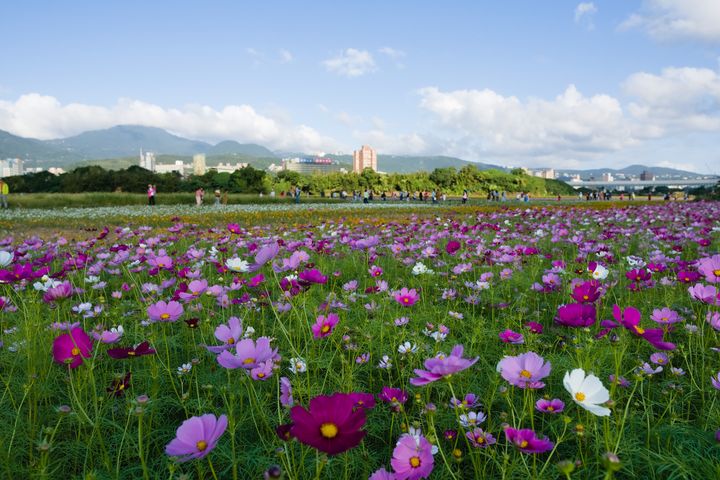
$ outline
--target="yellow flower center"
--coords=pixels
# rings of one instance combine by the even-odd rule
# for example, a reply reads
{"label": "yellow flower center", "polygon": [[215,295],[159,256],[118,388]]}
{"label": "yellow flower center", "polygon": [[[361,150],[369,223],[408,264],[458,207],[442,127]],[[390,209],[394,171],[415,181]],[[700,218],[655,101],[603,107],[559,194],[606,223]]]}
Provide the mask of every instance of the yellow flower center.
{"label": "yellow flower center", "polygon": [[575,399],[580,402],[584,401],[586,397],[586,395],[582,392],[577,392],[575,395]]}
{"label": "yellow flower center", "polygon": [[198,451],[202,452],[203,451],[207,448],[207,442],[206,442],[202,440],[196,443],[196,448],[197,446]]}
{"label": "yellow flower center", "polygon": [[321,331],[322,333],[326,333],[330,330],[330,326],[327,324],[326,324],[322,326]]}
{"label": "yellow flower center", "polygon": [[554,407],[550,406],[548,406],[547,405],[546,410],[551,412],[554,411]]}
{"label": "yellow flower center", "polygon": [[532,374],[527,370],[523,369],[520,373],[520,376],[527,378],[531,378]]}
{"label": "yellow flower center", "polygon": [[255,359],[251,357],[247,358],[242,363],[246,365],[249,364],[256,362],[255,361]]}
{"label": "yellow flower center", "polygon": [[714,275],[716,276],[720,276],[720,269],[715,269],[713,272]]}
{"label": "yellow flower center", "polygon": [[265,376],[265,374],[261,372],[257,374],[257,377],[260,378],[264,378]]}
{"label": "yellow flower center", "polygon": [[137,354],[133,351],[130,351],[126,354],[129,356],[134,356]]}
{"label": "yellow flower center", "polygon": [[231,345],[235,343],[235,339],[232,337],[227,340],[227,343]]}
{"label": "yellow flower center", "polygon": [[646,331],[642,328],[638,326],[634,326],[635,331],[640,335],[644,334],[645,332]]}
{"label": "yellow flower center", "polygon": [[658,358],[657,361],[658,364],[660,364],[664,363],[664,359],[662,358]]}
{"label": "yellow flower center", "polygon": [[528,442],[526,440],[522,440],[520,444],[521,449],[522,448],[526,448],[528,446]]}
{"label": "yellow flower center", "polygon": [[476,440],[477,443],[481,444],[485,442],[485,439],[482,437],[477,437]]}
{"label": "yellow flower center", "polygon": [[74,347],[73,349],[72,347],[71,354],[74,356],[78,356],[80,354],[80,350],[76,347]]}
{"label": "yellow flower center", "polygon": [[415,456],[411,457],[410,456],[409,462],[412,468],[416,468],[420,467],[421,463],[421,461],[419,457]]}
{"label": "yellow flower center", "polygon": [[392,397],[391,399],[391,403],[396,403],[398,401],[396,397]]}
{"label": "yellow flower center", "polygon": [[169,317],[170,319],[170,315],[168,313],[164,313],[160,315],[160,318],[164,320],[168,319]]}
{"label": "yellow flower center", "polygon": [[[409,298],[405,297],[404,297],[402,301],[404,302],[402,303],[409,303]],[[417,457],[412,457],[415,458]]]}
{"label": "yellow flower center", "polygon": [[337,436],[338,432],[337,426],[333,423],[323,423],[320,428],[321,435],[326,438],[331,439]]}

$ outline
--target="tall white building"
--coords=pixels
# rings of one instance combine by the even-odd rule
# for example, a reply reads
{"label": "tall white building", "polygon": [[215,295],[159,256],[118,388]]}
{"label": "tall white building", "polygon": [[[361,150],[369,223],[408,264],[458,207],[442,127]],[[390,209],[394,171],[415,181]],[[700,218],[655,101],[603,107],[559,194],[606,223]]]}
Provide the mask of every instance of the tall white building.
{"label": "tall white building", "polygon": [[139,166],[153,172],[156,170],[156,163],[155,154],[152,152],[143,152],[141,149],[140,154],[140,161]]}
{"label": "tall white building", "polygon": [[193,174],[200,176],[205,174],[207,170],[206,165],[206,159],[205,154],[197,154],[193,156]]}
{"label": "tall white building", "polygon": [[5,177],[22,175],[24,173],[23,164],[23,160],[19,158],[9,158],[5,160],[0,160],[0,177]]}

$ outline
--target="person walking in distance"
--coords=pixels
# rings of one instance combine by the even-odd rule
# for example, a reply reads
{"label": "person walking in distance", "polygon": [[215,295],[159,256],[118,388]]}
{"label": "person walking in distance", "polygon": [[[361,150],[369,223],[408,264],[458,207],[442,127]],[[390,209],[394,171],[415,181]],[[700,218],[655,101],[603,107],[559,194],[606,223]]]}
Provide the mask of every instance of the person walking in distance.
{"label": "person walking in distance", "polygon": [[149,183],[147,192],[148,198],[148,206],[152,206],[156,204],[156,189],[155,185],[150,184]]}
{"label": "person walking in distance", "polygon": [[8,205],[7,198],[9,194],[9,185],[1,179],[0,180],[0,204],[2,204],[2,208],[8,209]]}

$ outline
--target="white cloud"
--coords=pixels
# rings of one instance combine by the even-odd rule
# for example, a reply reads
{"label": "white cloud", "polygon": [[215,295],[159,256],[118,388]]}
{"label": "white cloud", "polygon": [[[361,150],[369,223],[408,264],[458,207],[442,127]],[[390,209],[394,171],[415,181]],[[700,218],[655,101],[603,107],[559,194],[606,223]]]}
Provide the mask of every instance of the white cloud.
{"label": "white cloud", "polygon": [[713,42],[720,42],[720,1],[716,0],[645,0],[640,11],[632,14],[618,27],[622,30],[638,28],[644,30],[656,39],[665,40],[681,38],[696,39]]}
{"label": "white cloud", "polygon": [[406,56],[405,52],[401,50],[386,46],[379,49],[378,51],[383,54],[393,59],[398,59]]}
{"label": "white cloud", "polygon": [[435,87],[422,88],[419,92],[421,99],[420,106],[435,115],[441,126],[449,131],[453,146],[464,145],[471,151],[502,156],[526,155],[536,157],[551,154],[567,158],[619,150],[635,143],[631,125],[626,121],[619,100],[607,95],[584,96],[571,84],[564,92],[552,100],[532,98],[524,102],[514,96],[506,97],[488,89],[480,90],[460,90],[444,92]]}
{"label": "white cloud", "polygon": [[663,69],[660,75],[641,72],[631,75],[623,84],[624,90],[630,95],[636,98],[636,102],[630,104],[628,110],[641,124],[654,125],[660,132],[701,131],[720,131],[720,76],[716,71],[700,68],[670,68]]}
{"label": "white cloud", "polygon": [[281,63],[288,63],[292,61],[294,57],[293,56],[291,52],[285,49],[280,49],[279,53],[280,55],[280,59]]}
{"label": "white cloud", "polygon": [[322,62],[327,71],[340,75],[350,77],[358,77],[376,70],[376,65],[373,57],[371,53],[365,50],[359,50],[352,48],[348,48],[338,56]]}
{"label": "white cloud", "polygon": [[359,143],[372,145],[377,151],[383,154],[403,154],[407,155],[424,154],[428,152],[428,144],[426,139],[422,136],[416,133],[400,134],[391,134],[379,129],[374,129],[367,131],[354,131],[353,136]]}
{"label": "white cloud", "polygon": [[188,105],[181,108],[166,108],[133,99],[121,99],[114,105],[109,107],[72,103],[64,105],[54,97],[33,93],[23,95],[13,102],[0,100],[0,128],[20,136],[43,139],[62,138],[90,130],[106,128],[122,124],[131,124],[158,127],[185,137],[210,141],[233,139],[238,141],[258,143],[272,148],[304,151],[337,150],[340,145],[333,139],[322,135],[314,129],[306,125],[290,123],[286,118],[263,115],[249,105],[228,105],[219,110],[203,105]]}
{"label": "white cloud", "polygon": [[594,3],[590,2],[585,2],[577,5],[575,9],[574,15],[574,19],[575,23],[584,23],[589,30],[594,29],[594,25],[591,19],[598,10]]}

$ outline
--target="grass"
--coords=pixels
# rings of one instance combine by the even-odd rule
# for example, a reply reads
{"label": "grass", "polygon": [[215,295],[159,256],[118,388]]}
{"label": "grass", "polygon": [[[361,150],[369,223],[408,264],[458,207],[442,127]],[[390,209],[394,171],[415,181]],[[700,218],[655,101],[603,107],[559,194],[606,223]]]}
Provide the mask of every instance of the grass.
{"label": "grass", "polygon": [[[19,250],[21,264],[34,258],[36,270],[43,262],[82,291],[50,305],[29,282],[0,285],[0,294],[11,307],[0,310],[3,346],[0,355],[0,469],[7,478],[213,478],[259,478],[272,463],[281,465],[287,478],[366,478],[380,466],[389,466],[398,437],[410,426],[418,427],[439,449],[430,479],[499,478],[559,478],[558,461],[578,462],[570,478],[717,478],[720,473],[720,449],[713,436],[720,423],[720,400],[709,379],[720,370],[713,347],[720,346],[718,334],[704,319],[718,309],[692,299],[674,271],[683,264],[718,252],[718,204],[654,204],[629,207],[620,204],[509,206],[505,208],[466,206],[430,210],[330,209],[249,213],[207,211],[172,221],[165,215],[134,218],[77,218],[55,227],[49,219],[16,223],[13,240],[0,241],[0,250]],[[378,394],[384,385],[406,389],[411,397],[400,413],[381,402],[367,413],[366,438],[357,448],[330,458],[298,442],[282,443],[274,428],[290,419],[278,400],[280,376],[291,379],[296,404],[306,406],[314,395],[356,391]],[[576,330],[553,322],[558,306],[570,302],[572,278],[587,278],[587,262],[602,261],[610,269],[605,296],[597,303],[598,320],[612,318],[612,304],[640,309],[644,328],[653,328],[650,315],[655,308],[671,307],[685,319],[665,337],[677,344],[662,372],[651,376],[637,371],[655,349],[623,328],[597,340],[598,325]],[[253,275],[218,271],[209,250],[216,247],[218,264],[235,255],[253,261],[249,248],[279,240],[284,244],[276,261],[301,249],[328,280],[286,297],[280,284],[285,274],[263,266],[264,282],[253,288],[232,283]],[[270,336],[283,359],[268,381],[254,381],[241,369],[225,370],[203,346],[219,344],[213,332],[231,316],[237,316],[259,336]],[[62,332],[48,327],[54,322],[79,322],[88,333],[97,325],[125,327],[120,345],[131,346],[147,339],[158,354],[126,360],[112,360],[105,351],[115,345],[94,344],[92,356],[75,370],[52,362],[52,343]],[[230,426],[207,459],[178,464],[163,453],[182,421],[203,413],[228,414]],[[212,285],[221,285],[235,302],[221,307],[214,296],[203,295],[184,304],[184,313],[178,322],[145,324],[148,305],[171,298],[180,284],[190,281],[179,274],[184,267],[197,271]],[[596,373],[610,392],[612,415],[598,418],[574,404],[562,384],[563,373],[577,367]],[[553,364],[543,389],[525,390],[507,385],[494,368],[503,356],[535,351]],[[481,357],[473,368],[421,388],[408,384],[425,359],[463,343],[466,357]],[[487,420],[480,426],[498,439],[489,449],[471,448],[458,423],[459,412],[447,407],[452,395],[478,394]],[[553,451],[537,455],[522,454],[505,441],[503,424],[533,429],[556,443]],[[667,271],[653,275],[654,283],[632,292],[625,272],[632,269],[625,258],[633,254],[647,262],[658,257],[662,251]],[[341,322],[328,338],[314,339],[309,328],[329,301]],[[543,293],[531,288],[559,260],[566,262],[560,289]],[[418,303],[405,308],[386,293],[370,290],[382,279],[390,289],[415,288],[420,296]],[[563,399],[567,409],[560,415],[543,414],[531,408],[540,397]],[[130,385],[121,397],[110,396],[106,388],[127,372],[132,372]],[[165,253],[173,258],[174,268],[153,272],[147,260]],[[508,328],[524,334],[524,344],[501,343],[497,334]],[[103,308],[95,318],[85,318],[71,309],[84,302]],[[353,241],[378,234],[381,243],[371,250],[353,247]],[[306,359],[308,372],[294,375],[288,369],[291,356]],[[453,256],[443,251],[449,238],[459,238],[463,248]],[[631,382],[629,389],[609,384],[608,374],[622,375]],[[436,342],[423,331],[437,331],[441,324],[449,330],[445,341]],[[419,260],[436,273],[414,276],[410,271]],[[607,451],[620,457],[619,472],[606,468]],[[400,354],[397,346],[406,341],[419,346],[416,354]],[[525,326],[530,320],[542,324],[543,334],[531,334]],[[224,225],[239,220],[244,231],[231,235]],[[98,239],[99,231],[82,231],[109,225],[108,237]],[[382,276],[373,278],[367,271],[372,264],[382,268]],[[190,374],[178,375],[177,366],[192,362]],[[390,357],[391,369],[377,368],[383,355]],[[519,247],[537,247],[538,253],[517,254]],[[461,262],[471,265],[467,273],[452,272]],[[445,430],[461,432],[453,441],[444,439]],[[482,275],[490,288],[474,290]],[[409,317],[407,326],[395,326],[394,319]],[[190,328],[184,320],[199,318],[198,328]],[[359,283],[355,292],[344,286],[354,279]],[[670,367],[683,368],[685,375],[672,375]],[[203,249],[202,264],[190,253]],[[95,273],[106,286],[96,289]],[[500,275],[507,267],[513,271],[508,279]],[[355,359],[368,352],[367,364]],[[515,258],[499,261],[503,252]],[[162,293],[153,288],[167,283]]]}

